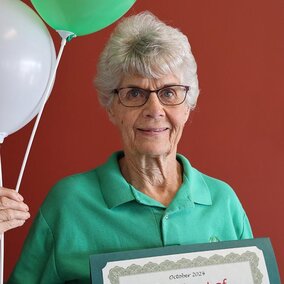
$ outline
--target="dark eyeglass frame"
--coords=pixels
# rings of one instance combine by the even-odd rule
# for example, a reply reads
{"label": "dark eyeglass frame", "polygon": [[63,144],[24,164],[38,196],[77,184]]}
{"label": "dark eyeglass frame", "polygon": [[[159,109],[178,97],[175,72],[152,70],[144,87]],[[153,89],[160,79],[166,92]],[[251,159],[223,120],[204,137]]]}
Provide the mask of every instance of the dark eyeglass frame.
{"label": "dark eyeglass frame", "polygon": [[[134,87],[123,87],[113,90],[113,93],[118,95],[119,100],[122,105],[126,107],[140,107],[146,104],[149,98],[151,93],[155,92],[157,96],[159,100],[159,101],[162,105],[169,106],[176,106],[182,104],[185,100],[187,95],[190,88],[190,86],[177,84],[173,84],[175,85],[167,85],[159,89],[153,90],[149,90],[138,87],[132,86]],[[119,94],[120,94],[120,91],[124,89],[132,89],[130,88],[141,90],[145,92],[147,94],[145,102],[139,105],[129,106],[131,105],[125,105],[122,100]],[[185,94],[183,99],[180,103],[174,104],[166,104],[163,102],[162,102],[160,97],[159,96],[159,92],[164,89],[170,88],[173,87],[184,87],[185,89]]]}

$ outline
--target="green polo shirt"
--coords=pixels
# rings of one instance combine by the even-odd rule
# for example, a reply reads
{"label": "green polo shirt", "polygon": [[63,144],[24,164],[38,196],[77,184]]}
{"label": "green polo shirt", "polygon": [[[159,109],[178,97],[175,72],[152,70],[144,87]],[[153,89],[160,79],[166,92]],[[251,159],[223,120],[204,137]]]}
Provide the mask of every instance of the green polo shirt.
{"label": "green polo shirt", "polygon": [[51,190],[41,208],[27,238],[19,261],[8,283],[26,283],[33,284],[46,283],[50,284],[67,282],[74,283],[90,283],[89,258],[91,254],[176,245],[203,243],[214,241],[232,240],[248,238],[252,238],[252,232],[246,215],[239,201],[234,192],[226,183],[203,174],[191,166],[188,160],[181,155],[177,155],[177,160],[183,165],[183,183],[168,208],[162,204],[137,190],[124,179],[119,168],[118,160],[124,153],[118,152],[111,156],[107,162],[101,166],[88,172],[71,176],[62,180]]}

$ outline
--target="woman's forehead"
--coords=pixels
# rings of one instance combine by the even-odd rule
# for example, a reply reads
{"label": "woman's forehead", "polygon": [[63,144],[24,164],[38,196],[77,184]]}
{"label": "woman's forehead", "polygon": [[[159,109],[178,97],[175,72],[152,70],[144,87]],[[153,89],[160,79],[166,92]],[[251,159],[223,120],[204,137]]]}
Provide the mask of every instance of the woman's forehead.
{"label": "woman's forehead", "polygon": [[153,87],[157,88],[161,87],[165,85],[174,84],[180,84],[180,80],[177,75],[172,74],[168,74],[159,78],[147,78],[140,75],[127,75],[123,76],[121,83],[121,87],[128,87],[135,86],[143,88],[149,88]]}

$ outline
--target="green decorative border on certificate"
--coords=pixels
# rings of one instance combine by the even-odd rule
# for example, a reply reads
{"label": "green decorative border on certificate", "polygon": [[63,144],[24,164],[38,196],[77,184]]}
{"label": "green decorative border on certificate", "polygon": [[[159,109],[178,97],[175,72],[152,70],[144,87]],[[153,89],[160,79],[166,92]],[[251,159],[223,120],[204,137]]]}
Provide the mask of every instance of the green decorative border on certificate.
{"label": "green decorative border on certificate", "polygon": [[174,270],[180,269],[193,268],[212,265],[224,264],[244,262],[249,262],[253,279],[254,284],[261,284],[262,282],[263,275],[258,268],[259,259],[255,252],[246,251],[245,253],[241,254],[230,253],[225,256],[223,256],[216,254],[208,258],[203,257],[199,256],[192,260],[185,258],[183,258],[175,262],[175,261],[166,260],[158,264],[151,261],[142,266],[141,265],[133,264],[125,268],[119,266],[115,266],[114,268],[110,269],[108,277],[111,283],[112,284],[119,284],[119,278],[123,276],[135,275],[154,272]]}
{"label": "green decorative border on certificate", "polygon": [[[207,257],[213,264],[217,264],[225,258],[237,259],[239,254],[240,259],[244,257],[249,260],[249,266],[254,276],[252,280],[256,283],[261,283],[261,270],[259,275],[257,258],[253,255],[247,256],[242,255],[247,251],[250,251],[250,247],[256,247],[262,251],[270,283],[277,284],[281,284],[281,282],[277,264],[272,245],[269,238],[256,238],[254,239],[232,241],[226,241],[203,244],[183,245],[171,246],[148,249],[116,252],[110,253],[95,254],[90,256],[90,269],[92,284],[104,284],[103,273],[103,269],[110,263],[126,261],[156,257],[165,257],[160,264],[161,266],[163,260],[171,258],[170,255],[175,255],[208,251],[229,249],[233,249],[232,254],[224,255],[220,257],[220,253],[212,253],[212,258],[214,255],[214,259],[211,260],[211,256]],[[206,260],[200,256],[193,260],[194,264],[199,266],[204,265]],[[141,263],[137,262],[143,267],[138,269],[143,269],[148,272],[152,269],[157,270],[151,265],[143,266],[147,262],[142,261]],[[171,265],[170,269],[177,267],[174,265],[180,265],[180,262],[176,261],[178,259],[172,259],[178,263],[174,264],[165,261],[162,265]],[[243,248],[242,252],[234,251],[237,248]],[[115,273],[122,275],[125,271],[120,273],[118,268]],[[129,265],[129,269],[136,269],[136,274],[137,272],[137,267],[132,267]],[[185,258],[187,256],[181,256],[180,259]],[[127,265],[121,268],[123,269],[127,268]],[[113,281],[116,281],[113,275]],[[110,282],[114,284],[119,282]],[[152,261],[150,258],[148,262]],[[111,269],[117,265],[114,265]]]}

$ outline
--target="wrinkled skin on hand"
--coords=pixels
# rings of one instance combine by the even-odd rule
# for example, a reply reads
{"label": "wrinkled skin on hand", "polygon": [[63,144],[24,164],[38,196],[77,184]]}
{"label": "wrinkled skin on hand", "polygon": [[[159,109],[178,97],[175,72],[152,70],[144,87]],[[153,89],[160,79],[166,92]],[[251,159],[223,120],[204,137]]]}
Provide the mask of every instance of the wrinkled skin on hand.
{"label": "wrinkled skin on hand", "polygon": [[23,225],[28,218],[30,218],[29,207],[25,204],[22,196],[14,190],[6,188],[0,187],[0,233],[3,233],[9,230]]}

